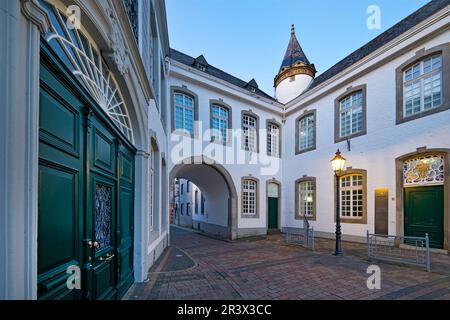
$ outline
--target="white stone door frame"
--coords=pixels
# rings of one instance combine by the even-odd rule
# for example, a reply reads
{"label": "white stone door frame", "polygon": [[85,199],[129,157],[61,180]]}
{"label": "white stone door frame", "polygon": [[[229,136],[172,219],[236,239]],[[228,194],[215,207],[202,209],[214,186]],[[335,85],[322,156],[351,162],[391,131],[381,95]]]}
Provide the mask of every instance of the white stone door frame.
{"label": "white stone door frame", "polygon": [[37,212],[39,120],[39,79],[40,57],[40,36],[50,25],[49,17],[36,0],[0,1],[0,24],[2,29],[0,45],[0,64],[5,68],[0,70],[0,103],[2,116],[0,120],[0,203],[0,281],[0,299],[36,299],[37,295]]}

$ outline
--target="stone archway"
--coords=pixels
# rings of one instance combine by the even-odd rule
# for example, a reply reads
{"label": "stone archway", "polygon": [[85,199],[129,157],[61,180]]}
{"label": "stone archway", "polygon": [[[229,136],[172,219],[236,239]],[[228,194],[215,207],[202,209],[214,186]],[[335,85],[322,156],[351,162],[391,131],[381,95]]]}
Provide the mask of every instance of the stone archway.
{"label": "stone archway", "polygon": [[204,233],[212,233],[231,240],[237,239],[238,203],[238,198],[236,188],[232,178],[228,171],[221,165],[208,158],[204,157],[194,157],[188,158],[177,164],[171,170],[169,179],[172,188],[175,178],[181,178],[189,180],[195,184],[204,192],[206,197],[214,199],[214,209],[221,213],[216,215],[217,220],[222,220],[222,224],[225,219],[223,214],[225,211],[227,224],[226,228],[226,236],[223,235],[225,230],[221,231],[219,225],[209,226],[213,231]]}

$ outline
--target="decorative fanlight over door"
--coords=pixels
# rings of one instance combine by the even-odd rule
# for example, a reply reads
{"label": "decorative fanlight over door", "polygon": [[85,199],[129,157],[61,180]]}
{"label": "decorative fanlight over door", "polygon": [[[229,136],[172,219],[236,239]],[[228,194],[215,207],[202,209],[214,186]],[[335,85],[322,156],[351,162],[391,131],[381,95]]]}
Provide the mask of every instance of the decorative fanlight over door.
{"label": "decorative fanlight over door", "polygon": [[81,31],[75,28],[67,22],[68,18],[58,9],[42,0],[39,1],[47,11],[51,20],[52,24],[48,33],[45,38],[58,55],[69,68],[81,81],[81,82],[100,106],[109,116],[129,140],[133,142],[132,128],[130,119],[123,99],[114,77],[106,65],[98,51],[95,47]]}
{"label": "decorative fanlight over door", "polygon": [[444,170],[444,156],[438,155],[428,155],[410,159],[404,162],[403,167],[403,183],[405,187],[414,186],[439,185],[444,184],[444,179],[445,175]]}

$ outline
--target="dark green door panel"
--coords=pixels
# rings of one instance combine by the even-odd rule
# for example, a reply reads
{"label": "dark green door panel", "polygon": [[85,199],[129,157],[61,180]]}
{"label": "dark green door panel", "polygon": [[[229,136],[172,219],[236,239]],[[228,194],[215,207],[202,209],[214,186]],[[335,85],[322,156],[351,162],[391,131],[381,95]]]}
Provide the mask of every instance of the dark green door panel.
{"label": "dark green door panel", "polygon": [[133,282],[134,277],[133,268],[133,233],[134,223],[133,218],[134,212],[134,194],[133,190],[134,180],[134,157],[130,150],[123,146],[120,146],[119,159],[118,158],[119,174],[119,182],[120,186],[118,199],[119,205],[119,216],[120,218],[118,226],[118,266],[119,273],[118,276],[118,294],[122,296]]}
{"label": "dark green door panel", "polygon": [[269,220],[269,229],[277,229],[278,227],[278,198],[270,198],[269,196],[268,200]]}
{"label": "dark green door panel", "polygon": [[[71,266],[81,267],[83,263],[83,256],[81,243],[83,235],[83,216],[82,211],[84,199],[83,190],[83,163],[80,153],[83,143],[81,131],[81,105],[76,96],[67,94],[61,97],[60,92],[64,92],[61,84],[55,84],[52,74],[43,66],[41,72],[40,112],[38,186],[38,299],[82,299],[82,292],[78,290],[68,290],[66,283],[69,276],[66,272],[67,268]],[[54,83],[51,87],[48,83]]]}
{"label": "dark green door panel", "polygon": [[429,186],[427,187],[417,187],[405,189],[405,236],[416,236],[423,237],[427,232],[430,238],[430,246],[434,248],[443,248],[444,233],[443,229],[444,217],[444,186]]}
{"label": "dark green door panel", "polygon": [[[51,53],[44,50],[42,55],[40,75],[40,109],[39,122],[40,126],[38,200],[38,298],[67,300],[80,299],[117,299],[122,297],[134,281],[133,269],[134,159],[134,151],[129,141],[125,141],[122,136],[97,105],[88,103],[79,85],[66,70],[59,69],[57,59],[52,60]],[[66,272],[69,266],[79,266],[82,272],[82,290],[69,290],[66,283],[69,276]],[[66,74],[66,78],[61,78],[62,74]]]}

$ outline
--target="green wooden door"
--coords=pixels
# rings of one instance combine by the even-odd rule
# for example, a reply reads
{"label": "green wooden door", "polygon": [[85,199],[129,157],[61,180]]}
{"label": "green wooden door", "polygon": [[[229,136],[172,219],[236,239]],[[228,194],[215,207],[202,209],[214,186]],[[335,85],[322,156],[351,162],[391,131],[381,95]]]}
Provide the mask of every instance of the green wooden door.
{"label": "green wooden door", "polygon": [[269,229],[278,229],[278,198],[274,198],[270,197],[268,199],[269,220]]}
{"label": "green wooden door", "polygon": [[[40,126],[38,200],[38,299],[112,299],[121,298],[133,282],[133,271],[134,151],[131,145],[121,135],[103,112],[86,98],[75,80],[58,64],[58,60],[44,47],[42,53],[40,99]],[[81,289],[68,289],[66,282],[69,276],[67,269],[74,266],[79,267],[81,271]]]}
{"label": "green wooden door", "polygon": [[90,252],[89,257],[87,286],[89,291],[89,297],[98,300],[117,298],[115,269],[117,269],[117,235],[115,231],[117,226],[117,205],[116,201],[117,187],[117,156],[115,136],[93,115],[90,119],[90,126],[87,133],[88,153],[89,183],[87,187],[87,241],[93,244],[89,246]]}
{"label": "green wooden door", "polygon": [[66,271],[69,266],[77,266],[81,269],[84,263],[82,246],[84,225],[83,205],[85,200],[84,195],[84,161],[83,117],[81,103],[73,93],[56,78],[46,66],[41,66],[41,79],[39,125],[39,156],[38,179],[38,298],[43,299],[82,299],[83,292],[79,290],[68,290],[66,281],[69,276]]}
{"label": "green wooden door", "polygon": [[434,248],[442,248],[444,235],[443,229],[444,215],[444,186],[430,186],[424,187],[405,188],[405,236],[418,236],[423,237],[428,232],[430,239],[430,246]]}

